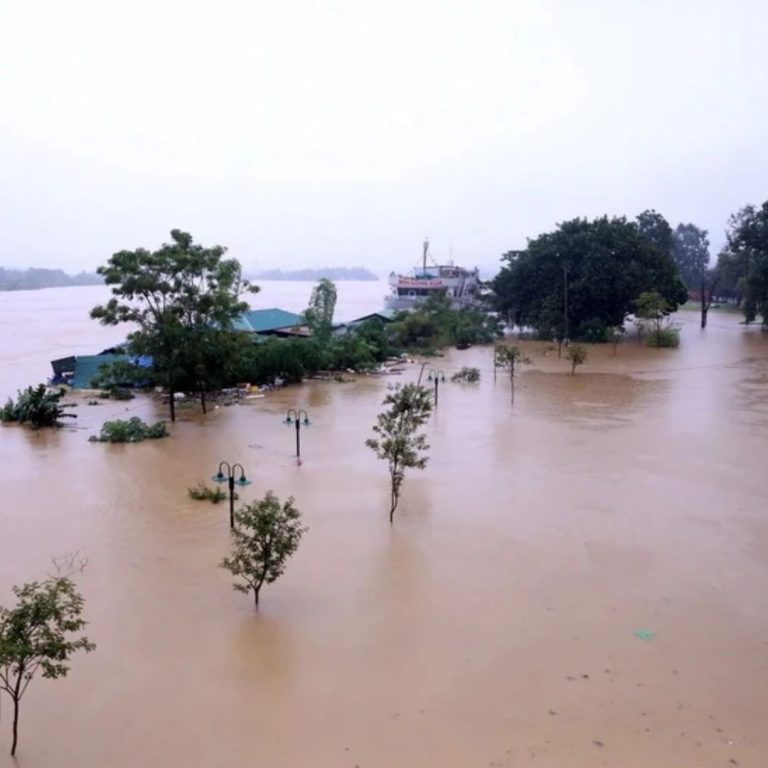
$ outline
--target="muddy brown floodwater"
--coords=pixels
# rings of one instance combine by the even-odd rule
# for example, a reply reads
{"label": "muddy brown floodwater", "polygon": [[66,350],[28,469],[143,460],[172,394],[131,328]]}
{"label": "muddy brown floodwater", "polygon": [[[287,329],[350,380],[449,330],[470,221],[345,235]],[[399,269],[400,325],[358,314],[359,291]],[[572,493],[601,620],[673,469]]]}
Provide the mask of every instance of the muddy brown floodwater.
{"label": "muddy brown floodwater", "polygon": [[[386,468],[363,445],[389,383],[417,376],[359,378],[355,383],[310,383],[201,417],[187,410],[167,440],[127,446],[92,445],[86,439],[109,416],[164,416],[149,399],[91,408],[80,395],[76,427],[38,433],[7,426],[0,433],[2,480],[0,602],[7,602],[11,585],[51,572],[50,556],[77,551],[90,562],[79,579],[97,652],[76,658],[68,679],[34,682],[23,705],[18,765],[22,768],[206,767],[327,768],[589,766],[721,768],[768,765],[768,478],[768,336],[741,326],[734,315],[712,313],[711,326],[700,333],[694,314],[681,314],[683,345],[677,350],[651,350],[633,343],[593,350],[576,375],[543,344],[526,344],[533,363],[519,374],[514,406],[504,374],[494,383],[489,349],[456,350],[435,363],[448,374],[467,364],[483,369],[480,385],[442,384],[438,411],[427,425],[432,457],[425,472],[409,474],[393,528],[388,525]],[[272,489],[280,496],[294,495],[310,529],[282,579],[264,589],[259,614],[216,565],[228,549],[227,508],[188,500],[187,487],[213,474],[220,460],[242,461],[253,480],[247,499]],[[292,459],[293,431],[281,423],[286,407],[307,407],[314,424],[303,433],[303,467]],[[10,765],[8,701],[0,725],[0,765]]]}

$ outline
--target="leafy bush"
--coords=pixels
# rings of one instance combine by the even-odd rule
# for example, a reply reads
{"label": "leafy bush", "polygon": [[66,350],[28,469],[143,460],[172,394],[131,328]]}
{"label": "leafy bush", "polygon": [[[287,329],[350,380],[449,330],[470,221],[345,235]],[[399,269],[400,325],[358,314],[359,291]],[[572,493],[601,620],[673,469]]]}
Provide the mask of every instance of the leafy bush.
{"label": "leafy bush", "polygon": [[115,443],[138,442],[148,439],[157,439],[168,436],[165,422],[160,421],[152,425],[147,425],[138,417],[133,417],[128,420],[118,420],[105,422],[101,429],[99,436],[92,436],[88,439],[93,442],[104,442]]}
{"label": "leafy bush", "polygon": [[581,345],[576,343],[569,345],[566,354],[566,358],[571,362],[572,372],[574,375],[577,366],[584,364],[588,355],[587,349]]}
{"label": "leafy bush", "polygon": [[666,327],[653,332],[646,340],[646,345],[657,348],[678,348],[680,341],[680,335],[677,329],[670,327]]}
{"label": "leafy bush", "polygon": [[473,383],[480,380],[480,373],[479,369],[472,367],[463,367],[451,377],[451,382],[458,382]]}
{"label": "leafy bush", "polygon": [[[207,500],[215,504],[220,502],[227,498],[227,493],[219,487],[213,488],[207,486],[204,482],[200,481],[196,486],[188,488],[188,493],[189,497],[195,500]],[[238,495],[234,494],[234,500],[238,499]]]}
{"label": "leafy bush", "polygon": [[11,422],[28,423],[34,428],[59,426],[61,418],[77,418],[74,414],[66,414],[63,409],[74,407],[74,405],[61,405],[60,400],[65,394],[65,390],[51,391],[45,384],[41,384],[36,387],[29,386],[25,390],[17,392],[18,396],[15,403],[10,397],[0,412],[0,422]]}

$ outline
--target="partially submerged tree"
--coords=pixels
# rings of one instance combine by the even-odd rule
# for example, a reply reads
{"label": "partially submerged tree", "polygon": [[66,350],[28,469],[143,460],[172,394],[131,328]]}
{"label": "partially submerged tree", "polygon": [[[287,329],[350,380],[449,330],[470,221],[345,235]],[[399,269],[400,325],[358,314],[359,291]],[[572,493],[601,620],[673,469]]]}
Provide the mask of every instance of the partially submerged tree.
{"label": "partially submerged tree", "polygon": [[510,379],[511,393],[511,397],[514,402],[516,367],[519,365],[526,365],[532,362],[522,351],[518,346],[506,346],[500,345],[495,348],[494,367],[508,370]]}
{"label": "partially submerged tree", "polygon": [[671,310],[669,303],[657,291],[643,292],[635,301],[635,313],[638,318],[651,321],[654,330],[651,339],[652,346],[662,347],[662,333]]}
{"label": "partially submerged tree", "polygon": [[577,219],[560,224],[555,231],[543,234],[529,241],[525,251],[509,251],[503,258],[507,262],[493,282],[497,310],[510,314],[516,325],[533,328],[544,338],[598,339],[599,330],[621,325],[632,310],[632,301],[643,291],[658,290],[674,309],[687,299],[687,291],[677,275],[677,267],[666,249],[667,235],[662,222],[650,213],[637,223],[620,218]]}
{"label": "partially submerged tree", "polygon": [[575,374],[576,367],[585,363],[588,355],[587,348],[582,345],[577,343],[569,344],[566,354],[566,358],[571,362],[571,373]]}
{"label": "partially submerged tree", "polygon": [[727,238],[727,256],[723,259],[726,264],[734,265],[740,273],[738,284],[741,295],[742,307],[746,322],[754,321],[758,315],[762,315],[763,324],[768,326],[768,200],[759,207],[752,205],[746,206],[730,217]]}
{"label": "partially submerged tree", "polygon": [[451,376],[451,382],[474,383],[480,381],[480,371],[478,368],[465,366]]}
{"label": "partially submerged tree", "polygon": [[429,447],[425,434],[418,434],[418,430],[427,420],[432,410],[432,400],[430,392],[426,388],[416,384],[407,384],[403,386],[396,386],[385,398],[382,404],[389,407],[377,416],[377,423],[372,427],[377,437],[366,440],[366,445],[376,453],[377,457],[388,462],[390,478],[390,506],[389,519],[392,524],[395,510],[398,504],[406,469],[423,469],[429,460],[425,454]]}
{"label": "partially submerged tree", "polygon": [[77,418],[74,414],[66,413],[64,409],[74,407],[72,404],[64,405],[60,403],[66,392],[64,389],[54,390],[49,389],[46,385],[41,384],[36,387],[29,386],[24,390],[18,392],[16,402],[9,398],[4,407],[0,408],[0,422],[11,422],[28,423],[35,429],[42,427],[58,427],[62,418]]}
{"label": "partially submerged tree", "polygon": [[710,255],[709,250],[709,242],[706,231],[690,223],[686,224],[681,223],[675,229],[673,239],[673,256],[678,267],[681,278],[690,293],[699,293],[701,312],[701,328],[705,328],[707,324],[707,316],[719,278],[719,270],[709,268]]}
{"label": "partially submerged tree", "polygon": [[226,340],[221,336],[232,335],[233,321],[249,308],[240,296],[245,292],[259,290],[242,278],[240,263],[234,259],[223,259],[226,249],[219,245],[208,248],[195,244],[190,234],[175,229],[171,231],[172,241],[151,252],[145,249],[117,252],[97,271],[112,288],[113,298],[91,311],[91,316],[107,326],[130,322],[138,329],[129,334],[129,350],[135,354],[152,356],[153,362],[153,378],[165,385],[169,392],[171,421],[175,420],[174,394],[183,387],[199,391],[204,408],[204,393],[221,362],[221,346]]}
{"label": "partially submerged tree", "polygon": [[235,514],[235,526],[232,532],[233,542],[232,555],[223,559],[220,565],[244,581],[233,584],[234,589],[246,593],[253,591],[255,608],[258,608],[260,590],[264,583],[272,583],[283,574],[288,558],[295,553],[303,535],[308,529],[302,525],[300,512],[294,505],[293,497],[282,503],[270,490],[264,498],[240,509]]}
{"label": "partially submerged tree", "polygon": [[313,288],[308,308],[304,313],[304,320],[311,330],[314,337],[321,341],[327,341],[330,337],[333,324],[333,320],[337,298],[337,290],[335,284],[327,278],[321,278]]}
{"label": "partially submerged tree", "polygon": [[41,582],[34,582],[12,587],[18,603],[11,609],[0,607],[0,691],[6,691],[13,703],[13,730],[11,755],[15,755],[18,739],[19,708],[22,697],[38,671],[46,678],[54,679],[65,676],[69,670],[68,662],[71,655],[78,650],[91,651],[96,647],[84,636],[72,637],[73,633],[79,633],[87,625],[82,616],[84,601],[72,580],[66,577],[57,577]]}

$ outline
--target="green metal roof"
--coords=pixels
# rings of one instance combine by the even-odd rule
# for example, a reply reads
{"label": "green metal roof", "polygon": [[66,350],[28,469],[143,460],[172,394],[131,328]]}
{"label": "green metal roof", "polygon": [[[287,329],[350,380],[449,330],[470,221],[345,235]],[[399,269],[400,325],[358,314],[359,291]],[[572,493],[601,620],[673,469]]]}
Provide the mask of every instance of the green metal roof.
{"label": "green metal roof", "polygon": [[303,324],[303,316],[277,308],[250,310],[245,313],[232,324],[236,330],[245,330],[257,333],[262,333],[287,328],[292,328]]}
{"label": "green metal roof", "polygon": [[74,373],[71,386],[75,389],[88,389],[92,388],[91,382],[99,373],[100,366],[106,364],[122,360],[128,360],[128,356],[122,355],[104,354],[102,355],[80,356],[75,357],[75,364]]}

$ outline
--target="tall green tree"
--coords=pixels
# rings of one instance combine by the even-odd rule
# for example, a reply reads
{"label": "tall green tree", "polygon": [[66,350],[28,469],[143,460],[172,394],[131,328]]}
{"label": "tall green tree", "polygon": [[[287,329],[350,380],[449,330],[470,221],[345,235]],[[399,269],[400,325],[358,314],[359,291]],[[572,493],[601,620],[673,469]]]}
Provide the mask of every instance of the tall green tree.
{"label": "tall green tree", "polygon": [[335,284],[327,278],[321,278],[313,288],[308,308],[304,313],[304,319],[315,337],[322,342],[327,341],[330,337],[333,325],[333,320],[337,298],[337,290]]}
{"label": "tall green tree", "polygon": [[433,407],[430,393],[426,388],[416,384],[407,384],[395,388],[385,397],[383,404],[388,408],[377,416],[377,423],[372,427],[377,437],[366,440],[366,445],[373,450],[378,458],[387,461],[390,477],[390,504],[389,519],[392,524],[407,469],[424,469],[429,458],[425,455],[429,447],[424,434],[418,433],[419,428],[426,422]]}
{"label": "tall green tree", "polygon": [[129,324],[135,328],[128,336],[132,353],[150,355],[154,362],[153,378],[166,386],[169,392],[171,420],[175,420],[174,395],[184,387],[200,392],[203,409],[205,404],[204,393],[214,382],[222,355],[222,345],[229,342],[234,320],[249,308],[241,298],[244,293],[259,291],[243,279],[239,261],[224,258],[226,250],[223,246],[204,247],[194,242],[191,234],[175,229],[171,231],[171,242],[163,244],[156,252],[143,249],[118,251],[97,271],[112,288],[113,299],[91,311],[91,317],[106,325]]}
{"label": "tall green tree", "polygon": [[[675,308],[687,298],[685,287],[679,279],[673,259],[651,240],[650,225],[646,223],[646,234],[642,233],[638,225],[623,218],[602,217],[594,220],[576,219],[560,224],[556,230],[531,240],[524,251],[511,251],[502,258],[506,263],[493,283],[497,310],[510,314],[515,324],[535,328],[542,336],[563,338],[568,335],[576,339],[588,337],[595,341],[595,329],[621,326],[632,310],[634,298],[645,291],[656,290]],[[656,229],[664,230],[657,221]]]}
{"label": "tall green tree", "polygon": [[636,223],[640,234],[660,251],[668,256],[673,256],[674,240],[674,234],[670,225],[663,215],[652,209],[643,212],[636,217]]}
{"label": "tall green tree", "polygon": [[84,601],[69,578],[59,577],[40,582],[33,582],[12,588],[18,602],[12,609],[0,607],[0,689],[9,695],[13,703],[13,728],[11,755],[15,755],[17,747],[20,703],[28,687],[39,670],[45,678],[55,679],[66,676],[69,670],[68,662],[71,655],[78,650],[91,651],[96,647],[84,636],[72,637],[84,629],[86,623],[82,617]]}
{"label": "tall green tree", "polygon": [[255,607],[258,608],[260,591],[264,583],[272,583],[283,574],[287,560],[295,553],[307,528],[302,525],[300,512],[295,506],[293,497],[283,503],[269,490],[263,499],[240,509],[235,514],[235,527],[232,532],[232,555],[222,560],[220,565],[242,580],[232,585],[237,591],[253,593]]}
{"label": "tall green tree", "polygon": [[710,268],[709,240],[706,231],[691,223],[685,224],[681,223],[675,228],[673,240],[673,256],[678,267],[679,273],[689,292],[699,292],[701,311],[701,327],[706,328],[708,313],[720,276],[719,270]]}
{"label": "tall green tree", "polygon": [[681,223],[674,229],[672,254],[679,271],[680,276],[689,291],[699,291],[709,266],[710,258],[708,232],[691,223],[685,224]]}
{"label": "tall green tree", "polygon": [[746,320],[750,322],[756,319],[757,315],[762,315],[763,325],[768,325],[768,200],[760,206],[748,205],[730,217],[727,235],[727,253],[726,259],[742,273],[739,281],[742,292],[742,306]]}

